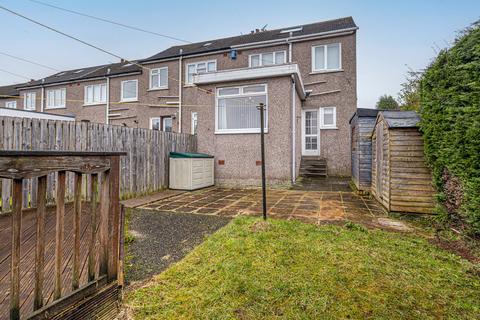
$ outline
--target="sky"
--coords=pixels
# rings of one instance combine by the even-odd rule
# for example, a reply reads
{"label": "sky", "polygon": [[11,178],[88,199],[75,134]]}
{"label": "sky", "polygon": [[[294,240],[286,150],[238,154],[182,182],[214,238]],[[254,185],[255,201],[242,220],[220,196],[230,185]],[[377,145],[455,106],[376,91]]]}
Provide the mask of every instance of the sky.
{"label": "sky", "polygon": [[[480,0],[416,0],[389,1],[371,0],[356,1],[352,0],[323,1],[319,0],[272,1],[268,0],[216,1],[184,1],[72,0],[40,0],[47,3],[105,18],[194,42],[243,34],[266,25],[268,30],[348,16],[352,16],[359,27],[357,35],[357,73],[358,107],[374,107],[379,97],[384,94],[397,95],[409,69],[418,70],[426,67],[435,56],[439,49],[451,45],[458,32],[480,18]],[[0,5],[113,52],[128,59],[138,59],[150,56],[180,42],[135,31],[74,15],[27,0],[0,0]],[[67,70],[119,61],[118,59],[54,33],[4,11],[0,10],[0,52],[37,62],[58,70]],[[23,76],[15,76],[0,70],[0,85],[6,85],[44,77],[56,72],[49,69],[16,60],[0,54],[0,69]]]}

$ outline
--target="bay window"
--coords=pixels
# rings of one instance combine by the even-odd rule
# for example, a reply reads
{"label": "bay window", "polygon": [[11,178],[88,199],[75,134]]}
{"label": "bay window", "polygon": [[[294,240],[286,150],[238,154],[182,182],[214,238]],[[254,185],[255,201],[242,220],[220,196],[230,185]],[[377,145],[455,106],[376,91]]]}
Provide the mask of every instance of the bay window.
{"label": "bay window", "polygon": [[[218,88],[216,99],[216,125],[215,132],[219,134],[224,133],[260,133],[260,113],[257,107],[260,103],[267,104],[267,84],[260,84],[258,85],[251,85],[238,87]],[[264,125],[265,131],[267,131],[268,105],[266,111]]]}
{"label": "bay window", "polygon": [[249,56],[249,66],[252,67],[268,66],[269,65],[282,64],[286,63],[286,52],[284,51],[277,51],[277,52],[254,54],[253,54]]}
{"label": "bay window", "polygon": [[216,60],[212,60],[210,61],[204,61],[193,63],[187,64],[186,73],[186,84],[193,84],[193,79],[194,75],[205,73],[215,72],[216,70]]}
{"label": "bay window", "polygon": [[46,108],[52,109],[59,108],[65,108],[66,106],[66,88],[59,88],[61,89],[57,89],[47,90],[46,93],[47,100],[46,104]]}
{"label": "bay window", "polygon": [[106,84],[96,84],[94,85],[89,85],[85,86],[84,100],[84,104],[87,105],[103,104],[106,103],[107,98],[106,97],[107,95],[107,91]]}
{"label": "bay window", "polygon": [[24,93],[24,110],[33,110],[33,112],[36,108],[36,93],[34,92],[26,92],[28,93]]}
{"label": "bay window", "polygon": [[167,89],[168,87],[168,67],[164,67],[162,68],[152,69],[150,72],[150,89]]}
{"label": "bay window", "polygon": [[337,70],[341,70],[341,43],[335,43],[333,44],[321,45],[312,47],[312,72],[333,71]]}

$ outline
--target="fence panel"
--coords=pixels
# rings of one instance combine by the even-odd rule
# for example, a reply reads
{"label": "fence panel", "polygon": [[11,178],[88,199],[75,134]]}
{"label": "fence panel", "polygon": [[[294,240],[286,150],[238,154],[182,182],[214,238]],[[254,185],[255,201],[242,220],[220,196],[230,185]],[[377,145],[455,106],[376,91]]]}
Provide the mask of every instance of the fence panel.
{"label": "fence panel", "polygon": [[[128,154],[121,159],[120,193],[122,197],[128,197],[158,190],[168,187],[168,156],[170,151],[191,152],[196,152],[197,146],[196,137],[188,134],[170,133],[145,129],[94,123],[51,120],[27,119],[8,117],[0,117],[0,150],[45,151],[79,151],[110,152],[122,151]],[[23,208],[36,207],[38,179],[30,179],[24,181],[22,189],[23,201]],[[4,178],[0,183],[0,213],[10,211],[12,206],[12,182]],[[52,172],[47,178],[47,201],[50,203],[54,201],[58,175]],[[68,201],[73,199],[74,175],[68,173],[66,185],[66,194]],[[90,191],[85,187],[84,196],[89,199]],[[83,181],[86,186],[90,181]]]}

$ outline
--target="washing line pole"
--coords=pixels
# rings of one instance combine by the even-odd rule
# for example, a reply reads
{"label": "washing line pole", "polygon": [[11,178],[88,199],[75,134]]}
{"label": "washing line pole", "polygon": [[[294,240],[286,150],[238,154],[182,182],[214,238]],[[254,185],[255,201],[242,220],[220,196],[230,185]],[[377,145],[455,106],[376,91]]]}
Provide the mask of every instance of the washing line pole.
{"label": "washing line pole", "polygon": [[264,112],[266,108],[265,107],[264,103],[260,103],[257,107],[258,110],[259,108],[260,114],[260,119],[261,153],[261,160],[262,182],[262,206],[263,220],[267,220],[267,214],[266,191],[266,185],[265,162],[265,153],[264,130]]}

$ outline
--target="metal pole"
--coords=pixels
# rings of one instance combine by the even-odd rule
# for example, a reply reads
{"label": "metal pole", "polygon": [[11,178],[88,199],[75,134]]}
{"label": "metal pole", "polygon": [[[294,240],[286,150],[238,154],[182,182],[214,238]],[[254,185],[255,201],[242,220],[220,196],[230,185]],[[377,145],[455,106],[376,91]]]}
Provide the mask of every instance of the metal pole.
{"label": "metal pole", "polygon": [[265,152],[264,131],[264,115],[265,105],[261,102],[257,108],[260,110],[260,122],[261,144],[261,160],[262,182],[262,195],[263,215],[263,219],[266,220],[267,218],[267,213],[266,192],[266,185],[265,164]]}

